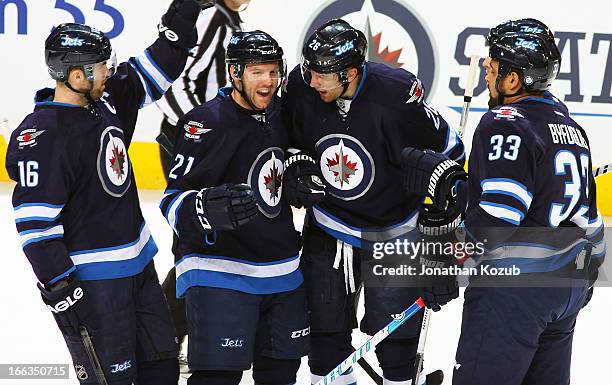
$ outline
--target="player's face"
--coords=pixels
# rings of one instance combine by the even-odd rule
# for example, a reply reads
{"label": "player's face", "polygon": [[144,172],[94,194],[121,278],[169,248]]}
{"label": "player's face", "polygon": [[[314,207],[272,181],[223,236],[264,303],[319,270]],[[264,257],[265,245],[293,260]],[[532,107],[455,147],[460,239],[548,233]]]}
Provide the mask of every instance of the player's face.
{"label": "player's face", "polygon": [[250,64],[246,66],[242,78],[242,85],[244,92],[250,100],[253,105],[258,109],[265,109],[271,102],[277,89],[282,73],[278,63],[265,63],[261,64]]}
{"label": "player's face", "polygon": [[108,79],[112,74],[112,70],[107,66],[107,61],[100,63],[96,63],[94,66],[94,78],[93,85],[92,89],[90,93],[94,100],[99,100],[102,96],[104,92],[105,88],[105,84]]}
{"label": "player's face", "polygon": [[343,92],[344,88],[341,83],[339,79],[339,75],[336,73],[324,74],[320,74],[314,71],[310,71],[310,79],[309,85],[313,88],[319,93],[320,97],[323,101],[327,103],[332,102],[339,98]]}
{"label": "player's face", "polygon": [[245,10],[248,6],[251,0],[225,0],[224,2],[227,7],[231,10],[235,12],[240,12]]}
{"label": "player's face", "polygon": [[496,88],[496,81],[498,74],[499,62],[488,57],[483,61],[483,67],[485,70],[485,79],[489,92],[489,108],[492,108],[498,105],[498,100],[499,94]]}

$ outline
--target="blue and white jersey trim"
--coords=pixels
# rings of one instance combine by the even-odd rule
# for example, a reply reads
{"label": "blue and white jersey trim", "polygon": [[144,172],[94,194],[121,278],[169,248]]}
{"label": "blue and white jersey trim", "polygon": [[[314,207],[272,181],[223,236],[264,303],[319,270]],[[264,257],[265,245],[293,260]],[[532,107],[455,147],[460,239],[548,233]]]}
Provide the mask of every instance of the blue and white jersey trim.
{"label": "blue and white jersey trim", "polygon": [[54,221],[59,218],[63,205],[55,205],[44,203],[25,203],[14,208],[15,222],[18,223],[29,221]]}
{"label": "blue and white jersey trim", "polygon": [[147,226],[143,223],[140,233],[138,238],[132,242],[127,244],[105,248],[98,249],[69,252],[69,256],[77,267],[76,277],[83,280],[108,279],[131,276],[140,273],[156,254],[158,250]]}
{"label": "blue and white jersey trim", "polygon": [[156,100],[148,84],[145,80],[141,74],[139,69],[134,64],[130,63],[129,63],[132,67],[139,78],[143,87],[145,91],[144,96],[142,102],[141,100],[140,108],[142,108],[152,103]]}
{"label": "blue and white jersey trim", "polygon": [[312,217],[317,225],[330,235],[337,239],[356,247],[362,248],[364,241],[371,242],[379,242],[388,241],[407,234],[417,229],[418,211],[411,213],[406,219],[399,223],[385,228],[371,229],[365,229],[353,226],[348,224],[319,207],[315,205],[311,208],[312,212]]}
{"label": "blue and white jersey trim", "polygon": [[300,262],[299,255],[287,259],[266,263],[259,263],[227,257],[198,254],[189,254],[176,263],[177,285],[177,297],[182,297],[188,288],[194,286],[202,286],[226,288],[254,294],[267,294],[292,290],[298,287],[304,281],[298,266]]}
{"label": "blue and white jersey trim", "polygon": [[63,237],[64,232],[63,225],[58,225],[42,229],[34,229],[20,232],[19,235],[21,239],[23,249],[30,244],[42,241],[47,239],[58,238]]}
{"label": "blue and white jersey trim", "polygon": [[497,248],[486,254],[479,262],[498,267],[510,267],[514,265],[521,269],[521,273],[546,272],[554,271],[559,269],[574,261],[587,243],[586,239],[580,238],[562,250],[541,244],[532,244],[528,243],[520,244],[508,244]]}
{"label": "blue and white jersey trim", "polygon": [[[457,146],[462,145],[458,135],[457,131],[448,123],[448,132],[446,137],[445,146],[442,152],[445,156],[450,156]],[[458,161],[465,157],[465,151],[463,151],[453,160]]]}
{"label": "blue and white jersey trim", "polygon": [[145,77],[147,77],[155,87],[157,92],[160,94],[164,94],[168,88],[172,85],[173,81],[169,76],[165,74],[163,70],[159,67],[151,57],[147,50],[145,50],[143,55],[136,57],[135,59],[138,68]]}
{"label": "blue and white jersey trim", "polygon": [[480,201],[479,205],[482,209],[490,215],[494,217],[498,218],[515,225],[519,225],[524,216],[523,212],[512,207],[507,205],[484,201]]}
{"label": "blue and white jersey trim", "polygon": [[526,210],[524,211],[528,211],[533,199],[533,194],[529,192],[524,185],[512,179],[504,178],[492,178],[490,179],[486,179],[481,182],[482,194],[498,194],[510,196],[514,198],[525,206]]}
{"label": "blue and white jersey trim", "polygon": [[165,216],[169,224],[175,233],[179,235],[178,229],[177,227],[179,210],[183,203],[186,197],[192,194],[197,193],[195,190],[190,190],[180,194],[173,199],[168,207],[167,211]]}

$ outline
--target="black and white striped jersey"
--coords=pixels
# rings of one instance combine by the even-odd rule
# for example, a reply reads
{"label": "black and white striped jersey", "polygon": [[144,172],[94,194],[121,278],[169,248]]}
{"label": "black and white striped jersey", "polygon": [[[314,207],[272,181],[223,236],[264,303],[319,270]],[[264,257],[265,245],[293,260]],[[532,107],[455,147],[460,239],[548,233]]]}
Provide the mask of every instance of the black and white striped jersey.
{"label": "black and white striped jersey", "polygon": [[221,1],[213,7],[202,11],[197,21],[198,39],[198,45],[192,50],[184,71],[162,98],[156,103],[163,113],[168,122],[175,126],[180,118],[195,107],[200,105],[216,96],[219,89],[227,85],[227,78],[225,64],[225,49],[233,32],[240,29],[241,20],[238,13],[230,10]]}

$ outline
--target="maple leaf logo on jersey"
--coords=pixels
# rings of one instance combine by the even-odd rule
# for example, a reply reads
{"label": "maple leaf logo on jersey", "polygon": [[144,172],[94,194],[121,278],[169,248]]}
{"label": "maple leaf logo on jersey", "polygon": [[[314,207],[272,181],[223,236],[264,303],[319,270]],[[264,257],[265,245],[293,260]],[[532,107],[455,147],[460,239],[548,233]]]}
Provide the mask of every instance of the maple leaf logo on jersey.
{"label": "maple leaf logo on jersey", "polygon": [[503,106],[498,109],[496,109],[490,110],[495,114],[494,119],[497,120],[505,120],[512,121],[516,119],[517,117],[524,118],[524,116],[518,112],[516,108],[508,106]]}
{"label": "maple leaf logo on jersey", "polygon": [[270,171],[268,175],[264,176],[264,184],[266,188],[270,194],[270,199],[274,200],[278,199],[279,195],[280,187],[282,183],[282,175],[279,171],[275,163],[273,161],[273,167],[268,171]]}
{"label": "maple leaf logo on jersey", "polygon": [[424,94],[423,87],[421,82],[419,79],[415,79],[411,88],[409,92],[409,97],[407,101],[405,103],[407,104],[415,102],[419,103],[423,100]]}
{"label": "maple leaf logo on jersey", "polygon": [[109,160],[111,169],[115,172],[116,176],[121,180],[125,175],[124,171],[125,155],[123,151],[119,149],[115,144],[112,150],[112,156]]}
{"label": "maple leaf logo on jersey", "polygon": [[34,128],[30,128],[32,129],[27,129],[22,131],[19,136],[15,137],[18,142],[19,150],[27,146],[32,147],[36,145],[36,138],[40,135],[46,131],[42,130],[39,131]]}
{"label": "maple leaf logo on jersey", "polygon": [[339,182],[342,187],[344,183],[349,184],[349,180],[350,176],[354,175],[357,170],[356,166],[358,162],[352,162],[348,160],[348,155],[344,155],[344,149],[341,145],[339,153],[335,153],[335,159],[327,158],[327,166],[329,170],[333,173],[335,177],[335,181]]}
{"label": "maple leaf logo on jersey", "polygon": [[206,133],[212,130],[205,128],[201,122],[194,121],[190,121],[184,125],[185,136],[186,140],[191,139],[197,142],[201,141],[201,136]]}

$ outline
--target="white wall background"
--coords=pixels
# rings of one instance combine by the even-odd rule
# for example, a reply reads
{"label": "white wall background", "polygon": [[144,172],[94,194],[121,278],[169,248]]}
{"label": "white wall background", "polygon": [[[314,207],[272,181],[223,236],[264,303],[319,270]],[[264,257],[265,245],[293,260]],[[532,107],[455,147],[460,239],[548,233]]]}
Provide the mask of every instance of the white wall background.
{"label": "white wall background", "polygon": [[[584,39],[578,41],[575,52],[576,61],[571,62],[569,42],[563,53],[562,73],[569,71],[571,66],[579,66],[580,93],[585,96],[583,102],[568,102],[571,112],[611,114],[607,117],[589,117],[579,116],[575,119],[586,128],[591,139],[594,164],[612,162],[612,154],[607,154],[612,137],[609,126],[612,121],[612,110],[609,103],[592,103],[590,98],[601,93],[605,73],[612,71],[606,67],[610,46],[609,41],[602,41],[591,54],[594,34],[612,34],[609,16],[612,6],[605,2],[590,0],[557,3],[517,0],[499,6],[486,0],[456,1],[378,0],[366,0],[361,12],[345,16],[358,27],[365,28],[365,17],[369,16],[373,34],[382,32],[382,46],[392,50],[403,49],[398,61],[406,63],[403,67],[416,72],[419,54],[415,50],[415,42],[393,18],[372,11],[383,3],[397,2],[411,10],[429,33],[436,57],[436,78],[430,100],[451,123],[458,126],[459,114],[447,107],[461,105],[461,97],[453,94],[449,88],[450,77],[460,77],[462,85],[467,72],[467,66],[458,64],[454,57],[458,35],[467,27],[488,28],[511,18],[531,17],[540,18],[555,31],[584,33]],[[0,0],[0,22],[5,28],[0,34],[0,119],[8,118],[8,130],[14,128],[32,108],[32,96],[38,88],[53,85],[44,68],[43,43],[52,25],[73,20],[71,14],[62,8],[78,7],[87,22],[106,32],[113,27],[113,18],[98,9],[111,5],[120,12],[125,22],[123,31],[112,42],[118,52],[118,59],[124,60],[148,46],[156,36],[156,23],[167,7],[169,0]],[[250,7],[242,14],[248,29],[263,29],[277,38],[286,51],[290,68],[296,64],[305,30],[317,13],[331,3],[361,4],[364,0],[253,0]],[[136,136],[137,141],[152,141],[158,129],[161,115],[153,105],[142,111]],[[468,40],[465,53],[486,55],[483,38],[473,37]],[[571,81],[558,79],[551,90],[563,100],[570,91]],[[27,34],[18,34],[18,12],[27,20]],[[473,101],[473,107],[486,107],[487,96],[483,93]],[[473,130],[482,113],[472,113],[467,130]],[[27,9],[27,17],[17,9],[16,3]]]}

